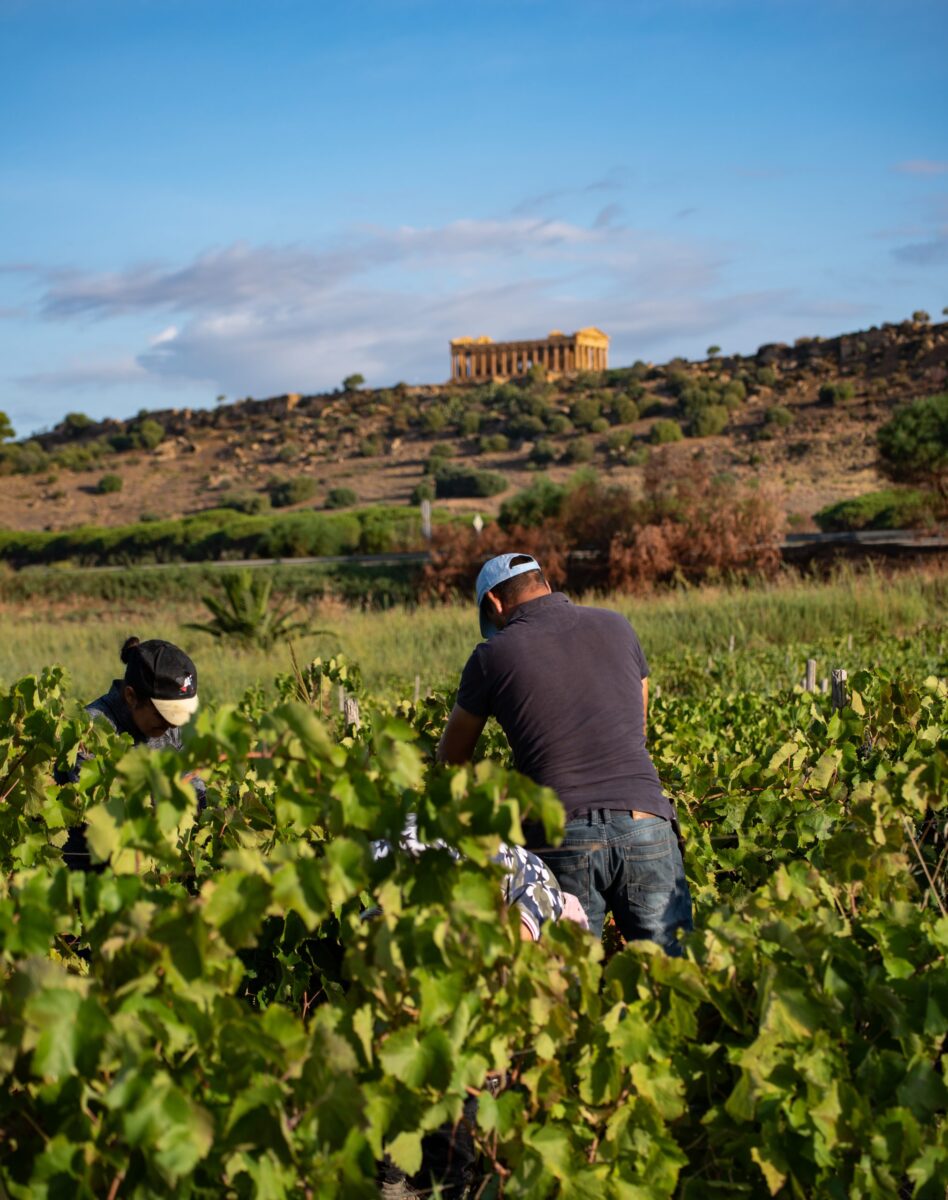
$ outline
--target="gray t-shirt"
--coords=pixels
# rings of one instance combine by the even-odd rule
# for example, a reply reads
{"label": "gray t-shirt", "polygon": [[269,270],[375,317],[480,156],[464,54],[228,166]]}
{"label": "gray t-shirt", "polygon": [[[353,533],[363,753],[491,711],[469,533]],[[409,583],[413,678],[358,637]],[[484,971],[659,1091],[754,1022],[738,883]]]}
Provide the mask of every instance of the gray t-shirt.
{"label": "gray t-shirt", "polygon": [[[564,594],[554,593],[522,603],[503,630],[474,649],[463,671],[456,703],[464,710],[478,717],[495,716],[506,734],[519,772],[556,791],[569,819],[594,809],[639,810],[672,820],[675,811],[664,793],[645,744],[642,681],[648,674],[647,661],[632,626],[622,615],[608,610],[571,604]],[[527,844],[537,844],[535,832]]]}

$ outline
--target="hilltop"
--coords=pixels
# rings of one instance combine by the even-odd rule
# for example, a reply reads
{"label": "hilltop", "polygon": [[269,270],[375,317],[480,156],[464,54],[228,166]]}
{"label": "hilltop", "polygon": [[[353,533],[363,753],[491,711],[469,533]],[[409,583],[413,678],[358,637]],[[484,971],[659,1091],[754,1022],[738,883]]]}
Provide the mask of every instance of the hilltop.
{"label": "hilltop", "polygon": [[750,356],[715,355],[701,362],[638,363],[597,373],[582,372],[549,383],[538,370],[528,379],[503,384],[406,386],[243,400],[207,410],[171,409],[140,413],[135,419],[95,422],[73,413],[54,430],[2,448],[0,491],[6,529],[66,529],[85,524],[108,525],[184,515],[222,506],[257,512],[273,503],[301,508],[363,504],[406,505],[433,491],[434,465],[474,469],[474,483],[440,483],[447,507],[491,514],[504,498],[543,475],[560,482],[585,463],[635,488],[654,445],[668,441],[671,455],[702,453],[713,469],[766,480],[778,490],[792,528],[813,528],[812,515],[827,503],[883,487],[876,465],[875,434],[896,408],[917,397],[943,391],[948,383],[948,325],[912,320],[830,338],[766,345]]}

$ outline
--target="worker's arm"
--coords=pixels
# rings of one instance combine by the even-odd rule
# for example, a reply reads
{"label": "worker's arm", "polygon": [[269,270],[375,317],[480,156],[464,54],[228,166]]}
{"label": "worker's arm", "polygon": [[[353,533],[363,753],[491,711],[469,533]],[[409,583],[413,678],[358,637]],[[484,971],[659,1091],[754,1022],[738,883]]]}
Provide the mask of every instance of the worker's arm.
{"label": "worker's arm", "polygon": [[647,724],[648,702],[648,678],[647,676],[642,679],[643,722],[643,733],[647,738]]}
{"label": "worker's arm", "polygon": [[486,723],[486,717],[476,717],[455,704],[439,744],[437,756],[439,762],[448,765],[458,765],[468,762],[472,757],[479,737]]}

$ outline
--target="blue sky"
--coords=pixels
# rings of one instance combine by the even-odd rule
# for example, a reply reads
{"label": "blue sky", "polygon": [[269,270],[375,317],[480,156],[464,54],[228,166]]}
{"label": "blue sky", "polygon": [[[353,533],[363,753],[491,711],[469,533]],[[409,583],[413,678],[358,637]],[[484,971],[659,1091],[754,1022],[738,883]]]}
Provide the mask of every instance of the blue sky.
{"label": "blue sky", "polygon": [[709,343],[747,353],[763,342],[850,330],[948,306],[948,4],[932,0],[258,0],[0,0],[0,404],[21,434],[56,423],[68,410],[125,417],[143,408],[199,406],[227,397],[328,389],[356,370],[373,385],[444,380],[450,336],[487,334],[498,339],[597,324],[612,336],[612,363],[702,356]]}

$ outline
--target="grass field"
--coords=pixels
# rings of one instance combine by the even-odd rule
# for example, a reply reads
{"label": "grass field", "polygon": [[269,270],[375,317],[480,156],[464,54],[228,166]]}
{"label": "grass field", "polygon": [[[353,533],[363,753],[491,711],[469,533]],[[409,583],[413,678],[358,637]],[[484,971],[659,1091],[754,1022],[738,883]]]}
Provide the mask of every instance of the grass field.
{"label": "grass field", "polygon": [[[846,573],[827,583],[793,581],[753,588],[706,588],[643,598],[615,596],[595,600],[625,613],[636,628],[651,663],[653,686],[673,687],[707,677],[728,688],[778,689],[801,679],[805,658],[816,657],[820,678],[837,665],[852,669],[885,666],[888,647],[900,641],[900,656],[919,671],[944,673],[948,571],[883,575]],[[127,635],[170,638],[188,649],[198,665],[204,697],[221,703],[291,667],[285,645],[268,652],[242,651],[185,628],[186,622],[203,619],[201,608],[136,601],[117,608],[83,600],[80,606],[18,603],[0,608],[0,684],[55,662],[66,666],[76,695],[92,698],[121,670],[117,651]],[[364,613],[328,602],[311,610],[314,626],[330,632],[296,641],[298,660],[341,653],[360,666],[369,690],[409,695],[417,673],[423,688],[455,687],[459,671],[478,637],[474,604]]]}

